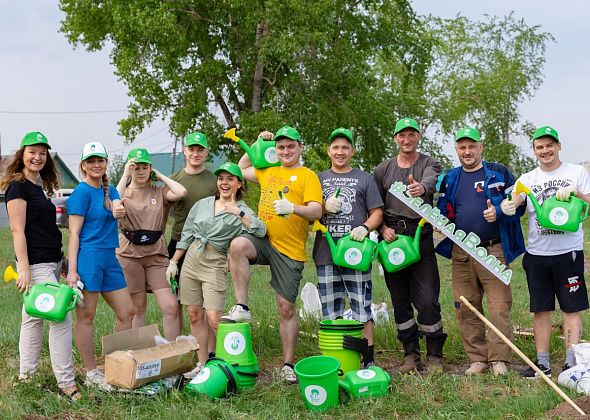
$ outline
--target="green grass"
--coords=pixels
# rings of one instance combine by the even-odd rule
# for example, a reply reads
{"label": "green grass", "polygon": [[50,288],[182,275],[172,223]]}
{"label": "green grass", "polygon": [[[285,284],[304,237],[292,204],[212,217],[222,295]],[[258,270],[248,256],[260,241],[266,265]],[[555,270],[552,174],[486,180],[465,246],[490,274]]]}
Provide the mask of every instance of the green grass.
{"label": "green grass", "polygon": [[[488,374],[474,378],[466,378],[460,374],[467,364],[454,314],[449,260],[439,259],[441,278],[441,300],[445,330],[450,334],[444,350],[450,373],[436,376],[408,376],[403,378],[392,372],[403,358],[393,325],[378,325],[375,330],[377,363],[385,367],[392,375],[391,393],[386,397],[354,401],[341,392],[341,405],[318,415],[305,409],[297,386],[286,386],[274,381],[274,368],[281,365],[281,351],[274,294],[268,284],[269,269],[257,266],[252,272],[250,296],[255,320],[253,327],[253,345],[262,369],[262,376],[256,387],[239,395],[217,401],[192,397],[177,391],[153,398],[120,394],[107,394],[84,389],[84,400],[73,405],[59,396],[50,365],[47,343],[43,347],[41,367],[32,384],[16,384],[14,380],[18,372],[18,340],[22,300],[12,283],[0,287],[0,305],[2,309],[0,320],[0,412],[0,418],[32,415],[56,418],[133,418],[137,419],[170,418],[327,418],[435,418],[448,419],[475,418],[539,418],[549,409],[561,403],[560,397],[543,382],[523,380],[514,372],[500,379]],[[512,319],[514,326],[531,327],[532,319],[528,311],[528,292],[520,259],[511,265],[515,272],[512,279],[513,301]],[[114,320],[112,311],[101,301],[96,319],[95,352],[100,355],[100,336],[111,333]],[[13,261],[12,238],[8,229],[0,229],[0,268]],[[317,340],[306,334],[301,334],[297,345],[297,359],[319,353]],[[392,318],[390,301],[386,287],[375,266],[374,273],[374,302],[387,302]],[[551,344],[552,361],[557,370],[564,358],[563,342],[554,335]],[[530,357],[535,357],[533,337],[517,337],[514,343]],[[162,323],[156,305],[150,296],[148,322]],[[318,330],[317,322],[305,320],[300,323],[300,331],[315,334]],[[307,263],[302,284],[316,281],[314,265]],[[583,314],[584,338],[588,338],[590,318],[587,311]],[[78,383],[82,383],[82,367],[77,352]],[[515,367],[522,368],[522,364],[515,354]],[[230,290],[228,306],[234,303],[233,294]],[[556,313],[553,323],[560,324],[560,317]],[[566,389],[572,399],[578,394]],[[189,329],[185,321],[185,334]]]}

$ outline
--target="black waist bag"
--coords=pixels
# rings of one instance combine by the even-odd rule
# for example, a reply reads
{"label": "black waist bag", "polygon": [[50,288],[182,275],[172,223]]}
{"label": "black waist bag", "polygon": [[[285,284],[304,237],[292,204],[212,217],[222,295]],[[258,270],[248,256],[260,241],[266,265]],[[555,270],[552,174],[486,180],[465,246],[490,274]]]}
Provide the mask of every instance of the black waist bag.
{"label": "black waist bag", "polygon": [[159,240],[162,235],[162,231],[138,230],[133,231],[123,230],[124,236],[132,243],[136,245],[150,245],[155,243]]}

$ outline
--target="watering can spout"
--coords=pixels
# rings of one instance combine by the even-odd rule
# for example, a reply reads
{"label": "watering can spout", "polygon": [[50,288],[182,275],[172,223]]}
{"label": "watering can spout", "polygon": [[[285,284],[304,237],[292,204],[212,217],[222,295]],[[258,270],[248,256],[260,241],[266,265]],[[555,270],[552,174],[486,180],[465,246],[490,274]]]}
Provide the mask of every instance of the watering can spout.
{"label": "watering can spout", "polygon": [[421,232],[423,227],[427,222],[426,218],[421,218],[418,224],[413,241],[413,245],[414,249],[418,254],[420,249],[420,244]]}
{"label": "watering can spout", "polygon": [[248,156],[252,162],[254,161],[254,157],[251,148],[240,138],[236,135],[236,131],[235,127],[228,130],[224,133],[224,138],[227,138],[237,143],[241,146]]}
{"label": "watering can spout", "polygon": [[315,220],[313,225],[312,227],[312,231],[321,231],[327,239],[328,245],[332,254],[336,253],[336,244],[333,239],[327,228],[317,220]]}
{"label": "watering can spout", "polygon": [[5,270],[4,273],[3,280],[4,278],[4,283],[7,283],[11,281],[16,281],[18,278],[18,273],[14,270],[12,266],[9,265]]}
{"label": "watering can spout", "polygon": [[534,195],[532,194],[530,189],[519,181],[517,181],[513,192],[516,194],[524,193],[525,194],[529,197],[537,215],[538,218],[541,213],[541,206]]}

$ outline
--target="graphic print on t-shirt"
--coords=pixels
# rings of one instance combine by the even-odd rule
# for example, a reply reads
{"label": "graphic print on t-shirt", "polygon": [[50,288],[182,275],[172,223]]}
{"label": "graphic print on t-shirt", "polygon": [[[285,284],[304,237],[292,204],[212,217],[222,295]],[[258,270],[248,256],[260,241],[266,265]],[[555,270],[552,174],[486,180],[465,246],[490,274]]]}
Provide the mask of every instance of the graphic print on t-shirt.
{"label": "graphic print on t-shirt", "polygon": [[322,189],[325,200],[333,196],[338,188],[340,188],[338,199],[342,201],[342,206],[340,211],[334,214],[326,213],[322,219],[322,223],[326,225],[329,231],[334,238],[339,238],[350,232],[357,216],[353,211],[353,206],[357,199],[357,194],[359,179],[350,177],[334,177],[321,179]]}

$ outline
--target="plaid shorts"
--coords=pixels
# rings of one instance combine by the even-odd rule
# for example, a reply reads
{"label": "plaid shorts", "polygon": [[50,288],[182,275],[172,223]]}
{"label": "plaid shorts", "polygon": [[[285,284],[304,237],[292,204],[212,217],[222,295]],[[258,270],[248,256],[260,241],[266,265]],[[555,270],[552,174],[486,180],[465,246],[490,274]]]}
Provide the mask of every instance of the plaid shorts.
{"label": "plaid shorts", "polygon": [[362,271],[345,268],[335,265],[317,265],[318,286],[322,307],[322,314],[324,319],[335,319],[342,316],[344,311],[344,302],[345,292],[348,296],[353,318],[358,321],[365,323],[371,319],[372,286],[371,275],[371,271]]}

